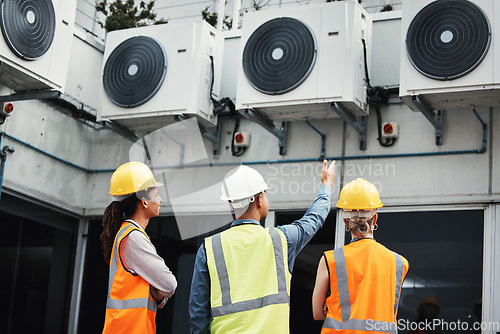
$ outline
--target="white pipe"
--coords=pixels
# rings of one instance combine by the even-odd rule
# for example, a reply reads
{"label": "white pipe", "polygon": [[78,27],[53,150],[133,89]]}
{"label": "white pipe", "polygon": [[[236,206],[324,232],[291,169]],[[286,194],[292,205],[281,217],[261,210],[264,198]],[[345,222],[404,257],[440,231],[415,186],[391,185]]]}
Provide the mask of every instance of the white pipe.
{"label": "white pipe", "polygon": [[218,8],[217,13],[218,17],[217,22],[217,30],[222,31],[223,23],[225,16],[225,0],[219,0],[218,3]]}
{"label": "white pipe", "polygon": [[232,19],[233,17],[232,25],[232,29],[230,30],[234,30],[239,28],[240,20],[240,16],[241,4],[242,0],[234,0],[233,3],[233,12]]}

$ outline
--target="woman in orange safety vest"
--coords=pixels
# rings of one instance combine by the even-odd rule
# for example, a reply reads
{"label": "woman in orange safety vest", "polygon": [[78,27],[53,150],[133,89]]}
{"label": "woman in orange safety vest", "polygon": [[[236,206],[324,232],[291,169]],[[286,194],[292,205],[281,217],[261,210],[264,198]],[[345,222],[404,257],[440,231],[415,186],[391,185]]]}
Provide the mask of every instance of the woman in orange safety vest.
{"label": "woman in orange safety vest", "polygon": [[155,320],[157,308],[162,308],[175,291],[177,284],[175,277],[166,265],[163,259],[158,255],[145,230],[151,218],[159,215],[161,199],[158,193],[158,187],[162,184],[155,181],[153,174],[145,164],[138,162],[130,162],[121,166],[113,173],[110,184],[110,193],[113,197],[113,201],[106,209],[103,220],[103,230],[100,237],[105,260],[109,265],[109,279],[105,321],[103,333],[152,334],[156,333],[156,327]]}
{"label": "woman in orange safety vest", "polygon": [[397,324],[396,317],[402,285],[409,267],[407,260],[374,240],[372,232],[378,228],[376,209],[382,206],[377,188],[372,183],[359,178],[345,185],[341,192],[337,207],[341,208],[346,230],[351,232],[352,239],[349,244],[341,248],[324,252],[318,266],[316,282],[313,293],[313,316],[315,320],[324,320],[322,334],[337,333],[397,333]]}

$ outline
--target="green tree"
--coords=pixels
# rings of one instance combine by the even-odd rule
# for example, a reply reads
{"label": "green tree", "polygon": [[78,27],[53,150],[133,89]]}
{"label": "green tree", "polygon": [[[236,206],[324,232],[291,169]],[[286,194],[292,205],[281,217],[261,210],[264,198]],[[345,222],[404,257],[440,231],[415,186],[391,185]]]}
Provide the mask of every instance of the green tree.
{"label": "green tree", "polygon": [[[218,14],[216,13],[211,12],[210,9],[211,6],[207,6],[201,13],[202,14],[202,18],[214,27],[218,26],[217,25],[218,19]],[[226,15],[223,22],[223,27],[224,29],[224,25],[227,29],[231,29],[232,25],[232,19],[229,19],[229,16]]]}
{"label": "green tree", "polygon": [[256,11],[258,11],[269,4],[271,0],[252,0],[251,3],[251,7]]}
{"label": "green tree", "polygon": [[101,0],[97,0],[95,7],[97,11],[103,13],[106,17],[105,22],[98,22],[106,31],[110,31],[131,28],[156,24],[166,23],[164,19],[156,20],[157,14],[152,10],[156,1],[152,0],[147,3],[141,0],[139,6],[136,6],[134,0],[117,0],[111,1]]}
{"label": "green tree", "polygon": [[381,12],[386,12],[391,11],[393,10],[393,6],[391,4],[387,4],[382,8]]}

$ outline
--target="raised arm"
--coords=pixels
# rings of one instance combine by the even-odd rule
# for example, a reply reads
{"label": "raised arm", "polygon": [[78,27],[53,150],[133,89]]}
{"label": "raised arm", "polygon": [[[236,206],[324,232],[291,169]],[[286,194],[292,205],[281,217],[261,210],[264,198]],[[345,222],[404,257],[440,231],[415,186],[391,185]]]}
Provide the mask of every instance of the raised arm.
{"label": "raised arm", "polygon": [[323,166],[321,174],[321,179],[322,183],[327,185],[332,189],[333,187],[335,175],[335,160],[331,163],[329,167],[328,168],[328,164],[327,160],[323,160]]}
{"label": "raised arm", "polygon": [[328,168],[328,162],[324,159],[321,175],[321,180],[323,185],[319,194],[302,218],[288,225],[284,225],[276,227],[283,231],[287,239],[288,245],[289,269],[293,269],[294,262],[297,255],[323,225],[327,217],[330,210],[331,193],[335,176],[335,161],[332,162]]}

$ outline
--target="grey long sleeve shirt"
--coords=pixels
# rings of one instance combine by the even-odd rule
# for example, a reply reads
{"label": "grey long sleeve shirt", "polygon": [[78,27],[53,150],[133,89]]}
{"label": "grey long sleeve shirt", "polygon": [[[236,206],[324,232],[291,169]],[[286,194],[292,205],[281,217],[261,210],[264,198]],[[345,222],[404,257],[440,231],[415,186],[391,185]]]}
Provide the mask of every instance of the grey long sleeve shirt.
{"label": "grey long sleeve shirt", "polygon": [[[151,286],[157,289],[164,298],[170,298],[174,293],[177,286],[176,278],[167,266],[162,258],[158,255],[154,246],[144,234],[133,230],[122,242],[120,248],[120,254],[125,268],[131,272],[137,274],[147,281]],[[142,230],[138,224],[131,220],[127,220],[135,225]]]}

